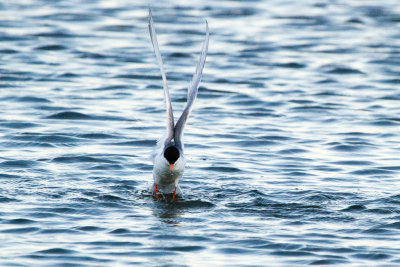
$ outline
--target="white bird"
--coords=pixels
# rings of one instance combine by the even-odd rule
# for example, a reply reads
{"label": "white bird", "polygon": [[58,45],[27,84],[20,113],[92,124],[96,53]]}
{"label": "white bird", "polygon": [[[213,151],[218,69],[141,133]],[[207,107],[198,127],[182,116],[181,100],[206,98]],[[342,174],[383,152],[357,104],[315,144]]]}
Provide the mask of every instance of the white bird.
{"label": "white bird", "polygon": [[153,47],[160,69],[163,82],[164,96],[166,104],[167,118],[167,124],[166,131],[162,138],[158,141],[153,156],[153,173],[154,183],[152,187],[152,191],[154,196],[159,200],[165,194],[173,194],[172,197],[174,200],[178,189],[178,195],[180,191],[178,183],[182,176],[185,168],[184,145],[182,140],[184,127],[191,111],[195,100],[197,96],[199,84],[201,80],[208,49],[209,34],[208,24],[206,20],[206,37],[202,48],[201,55],[191,82],[188,88],[187,104],[176,124],[174,122],[173,112],[165,73],[154,26],[151,9],[149,9],[149,31]]}

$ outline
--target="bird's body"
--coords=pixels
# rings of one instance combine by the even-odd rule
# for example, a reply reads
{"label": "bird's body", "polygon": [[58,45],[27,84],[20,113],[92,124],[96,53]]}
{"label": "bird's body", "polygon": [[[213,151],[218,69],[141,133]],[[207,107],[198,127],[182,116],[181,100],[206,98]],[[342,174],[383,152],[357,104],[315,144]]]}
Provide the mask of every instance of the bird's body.
{"label": "bird's body", "polygon": [[188,88],[188,97],[186,106],[176,124],[174,122],[173,112],[165,73],[155,31],[151,10],[149,8],[149,30],[152,43],[157,60],[158,61],[163,81],[164,95],[167,113],[167,125],[165,134],[159,141],[153,155],[153,174],[154,182],[152,188],[153,195],[157,198],[165,194],[173,194],[173,199],[180,191],[178,184],[183,174],[185,166],[184,147],[182,139],[183,137],[183,130],[196,98],[208,49],[209,35],[208,24],[206,20],[206,38],[202,48],[200,59],[193,76],[192,81]]}
{"label": "bird's body", "polygon": [[157,184],[157,189],[160,193],[165,194],[172,194],[177,187],[179,193],[180,191],[178,185],[179,181],[183,174],[185,166],[185,159],[182,151],[180,155],[173,165],[173,169],[171,171],[171,164],[164,155],[164,147],[161,147],[161,149],[158,149],[157,153],[154,158],[153,176],[154,180],[153,189],[154,191]]}

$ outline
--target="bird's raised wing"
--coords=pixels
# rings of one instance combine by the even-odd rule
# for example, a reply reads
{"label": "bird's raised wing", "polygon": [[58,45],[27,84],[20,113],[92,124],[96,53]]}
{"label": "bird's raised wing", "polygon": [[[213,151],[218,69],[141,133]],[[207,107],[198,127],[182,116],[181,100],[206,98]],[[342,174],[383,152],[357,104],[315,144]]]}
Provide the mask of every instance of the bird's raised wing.
{"label": "bird's raised wing", "polygon": [[188,93],[187,102],[186,106],[175,127],[174,139],[176,145],[183,149],[183,144],[182,140],[184,127],[191,111],[193,107],[193,104],[197,96],[199,84],[201,80],[207,54],[208,50],[209,38],[209,32],[208,23],[206,20],[206,36],[203,45],[199,61],[197,65],[196,70],[194,74],[191,82],[188,88]]}
{"label": "bird's raised wing", "polygon": [[157,40],[157,38],[154,26],[151,9],[149,7],[149,24],[148,22],[150,36],[155,54],[160,68],[161,74],[163,80],[164,96],[166,104],[167,116],[167,126],[164,143],[165,145],[171,142],[171,141],[174,137],[174,120],[172,107],[168,88],[167,81],[163,65],[162,59],[159,48]]}

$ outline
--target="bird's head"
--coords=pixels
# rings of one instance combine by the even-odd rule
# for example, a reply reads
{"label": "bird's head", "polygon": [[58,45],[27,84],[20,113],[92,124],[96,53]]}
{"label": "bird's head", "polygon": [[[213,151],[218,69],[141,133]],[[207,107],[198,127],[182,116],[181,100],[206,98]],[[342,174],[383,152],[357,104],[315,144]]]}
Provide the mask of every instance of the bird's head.
{"label": "bird's head", "polygon": [[170,146],[168,146],[164,151],[164,158],[168,161],[170,168],[171,172],[172,172],[174,168],[176,163],[180,157],[180,152],[178,148],[176,146],[172,145]]}

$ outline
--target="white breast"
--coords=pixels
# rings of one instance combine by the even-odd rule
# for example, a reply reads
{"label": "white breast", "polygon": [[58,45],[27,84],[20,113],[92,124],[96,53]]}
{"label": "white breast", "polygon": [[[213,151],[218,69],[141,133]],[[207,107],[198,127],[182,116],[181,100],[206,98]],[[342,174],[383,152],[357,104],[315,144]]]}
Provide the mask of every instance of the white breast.
{"label": "white breast", "polygon": [[184,172],[185,160],[180,157],[175,164],[173,171],[171,173],[170,167],[166,159],[165,159],[162,154],[156,156],[154,162],[153,172],[154,184],[158,184],[158,190],[163,193],[173,193],[173,192]]}

